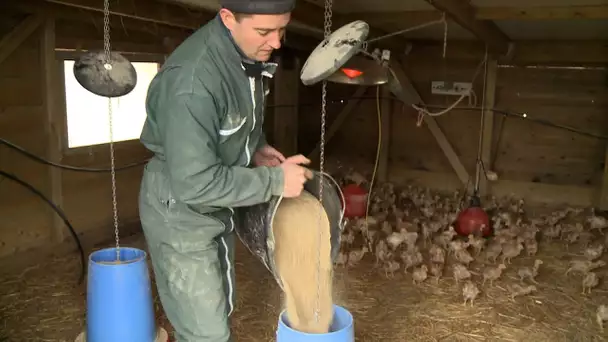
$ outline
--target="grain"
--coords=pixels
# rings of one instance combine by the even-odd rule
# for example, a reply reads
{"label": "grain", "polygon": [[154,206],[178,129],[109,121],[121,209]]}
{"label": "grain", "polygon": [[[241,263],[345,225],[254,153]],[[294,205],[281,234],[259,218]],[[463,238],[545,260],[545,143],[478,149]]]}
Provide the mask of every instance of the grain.
{"label": "grain", "polygon": [[[330,227],[329,220],[325,211],[321,209],[318,199],[305,191],[299,197],[282,200],[273,219],[273,232],[275,239],[275,264],[282,283],[285,297],[284,302],[290,327],[301,332],[312,333],[325,333],[329,331],[333,316],[332,285],[332,265],[330,255],[331,248],[330,241]],[[317,306],[317,293],[319,293],[319,317],[318,322],[315,316],[315,310]],[[319,254],[319,229],[321,229],[321,246]],[[317,273],[319,261],[320,254],[320,278]]]}

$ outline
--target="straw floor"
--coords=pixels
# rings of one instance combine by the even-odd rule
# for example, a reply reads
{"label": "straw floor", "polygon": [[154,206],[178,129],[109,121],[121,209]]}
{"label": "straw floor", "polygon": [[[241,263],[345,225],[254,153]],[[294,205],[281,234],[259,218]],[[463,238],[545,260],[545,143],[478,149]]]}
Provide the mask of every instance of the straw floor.
{"label": "straw floor", "polygon": [[[336,303],[346,306],[355,315],[356,341],[536,341],[608,341],[608,331],[603,335],[595,322],[595,311],[599,303],[608,303],[606,296],[608,288],[603,281],[590,295],[581,295],[581,275],[563,276],[570,257],[561,243],[543,243],[537,256],[545,261],[537,278],[539,291],[531,295],[510,300],[505,289],[507,284],[514,283],[518,265],[531,265],[534,259],[525,257],[516,258],[493,288],[488,285],[482,287],[478,276],[474,277],[482,292],[472,307],[463,307],[461,286],[456,286],[448,271],[438,284],[430,279],[420,286],[412,285],[411,276],[400,273],[391,279],[385,279],[384,272],[374,268],[369,255],[356,267],[336,271]],[[28,268],[0,281],[0,341],[72,341],[84,327],[86,291],[84,286],[75,286],[78,277],[79,261],[76,255],[49,260],[46,264]],[[238,243],[237,258],[238,308],[233,317],[233,330],[237,341],[272,342],[280,306],[280,293],[270,274]],[[143,236],[123,240],[124,245],[144,247]],[[162,315],[162,311],[156,298],[159,323],[170,331],[170,325]],[[607,271],[599,270],[602,277]]]}

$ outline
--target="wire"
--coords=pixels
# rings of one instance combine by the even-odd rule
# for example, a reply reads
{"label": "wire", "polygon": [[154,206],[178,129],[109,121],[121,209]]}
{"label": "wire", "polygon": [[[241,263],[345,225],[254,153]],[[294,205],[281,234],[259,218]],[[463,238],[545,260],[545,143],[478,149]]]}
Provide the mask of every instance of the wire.
{"label": "wire", "polygon": [[365,217],[366,227],[368,227],[368,223],[369,207],[371,200],[372,190],[378,166],[381,148],[382,134],[382,122],[381,118],[380,97],[380,86],[377,86],[376,97],[376,102],[378,130],[378,135],[377,148],[375,162],[371,180],[368,192],[366,207],[366,212]]}
{"label": "wire", "polygon": [[[63,169],[72,171],[89,172],[111,172],[111,168],[94,168],[78,167],[72,166],[56,163],[40,157],[0,137],[0,143],[1,143],[19,152],[32,159],[44,164],[51,166],[57,167]],[[147,160],[142,161],[126,165],[115,169],[117,171],[124,170],[135,167],[143,165],[149,161]]]}
{"label": "wire", "polygon": [[76,243],[80,253],[81,267],[81,271],[79,280],[78,284],[82,284],[86,273],[85,254],[81,243],[73,226],[72,226],[64,212],[55,204],[49,199],[45,195],[30,184],[14,175],[4,171],[0,169],[0,175],[21,185],[29,190],[38,196],[48,204],[62,219],[68,228],[70,232]]}

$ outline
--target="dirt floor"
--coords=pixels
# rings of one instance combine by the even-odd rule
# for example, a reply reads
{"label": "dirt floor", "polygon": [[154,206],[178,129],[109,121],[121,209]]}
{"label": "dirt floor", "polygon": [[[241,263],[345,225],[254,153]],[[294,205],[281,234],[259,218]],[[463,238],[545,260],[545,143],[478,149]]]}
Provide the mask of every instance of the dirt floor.
{"label": "dirt floor", "polygon": [[[370,254],[354,268],[338,268],[336,272],[336,303],[347,307],[355,315],[356,341],[569,341],[608,341],[608,331],[602,335],[595,321],[595,311],[599,303],[608,303],[608,286],[603,282],[589,295],[581,294],[581,275],[563,276],[570,257],[562,244],[557,243],[541,244],[537,257],[545,261],[537,279],[539,291],[531,295],[517,298],[513,302],[506,294],[506,284],[516,282],[517,265],[532,264],[535,258],[517,257],[506,270],[503,277],[491,287],[487,284],[482,287],[479,275],[473,278],[482,291],[472,307],[463,307],[461,286],[456,286],[449,271],[437,284],[431,278],[421,285],[412,285],[411,276],[400,272],[390,279],[386,278],[383,271],[374,268]],[[0,339],[13,342],[30,341],[72,341],[84,327],[86,294],[84,285],[76,286],[80,266],[77,254],[50,260],[45,264],[27,268],[0,281]],[[237,310],[233,316],[233,330],[237,341],[273,341],[280,305],[280,291],[265,267],[252,257],[242,245],[238,244],[237,255]],[[124,245],[144,247],[143,237],[138,236],[123,240]],[[161,309],[156,298],[159,323],[170,331],[170,324],[163,318]],[[599,270],[600,275],[606,275],[606,270]]]}

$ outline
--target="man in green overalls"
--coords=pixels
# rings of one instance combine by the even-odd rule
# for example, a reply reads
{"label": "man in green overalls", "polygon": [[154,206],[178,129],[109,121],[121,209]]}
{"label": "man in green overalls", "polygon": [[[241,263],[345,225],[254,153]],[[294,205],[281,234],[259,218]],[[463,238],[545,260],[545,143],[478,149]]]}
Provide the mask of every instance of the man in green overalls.
{"label": "man in green overalls", "polygon": [[228,318],[234,309],[234,209],[270,201],[271,196],[297,197],[310,174],[301,164],[310,163],[302,154],[287,158],[267,144],[262,130],[264,103],[268,90],[268,80],[273,74],[277,64],[267,63],[273,50],[278,49],[296,0],[221,0],[222,8],[216,17],[189,37],[172,53],[150,85],[146,104],[147,118],[141,136],[141,142],[155,154],[144,170],[139,199],[140,218],[154,269],[156,282],[163,308],[175,330],[176,341],[221,342],[232,341]]}

